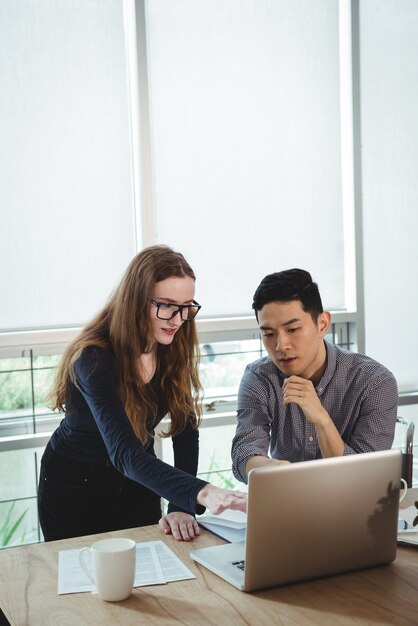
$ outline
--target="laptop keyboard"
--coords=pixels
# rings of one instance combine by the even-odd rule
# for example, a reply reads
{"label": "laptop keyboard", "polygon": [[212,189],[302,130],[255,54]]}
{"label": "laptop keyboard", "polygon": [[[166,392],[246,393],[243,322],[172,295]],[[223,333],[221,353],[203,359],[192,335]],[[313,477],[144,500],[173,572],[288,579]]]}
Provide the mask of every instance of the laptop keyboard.
{"label": "laptop keyboard", "polygon": [[233,565],[239,569],[243,571],[245,570],[245,560],[242,560],[238,561],[232,562]]}

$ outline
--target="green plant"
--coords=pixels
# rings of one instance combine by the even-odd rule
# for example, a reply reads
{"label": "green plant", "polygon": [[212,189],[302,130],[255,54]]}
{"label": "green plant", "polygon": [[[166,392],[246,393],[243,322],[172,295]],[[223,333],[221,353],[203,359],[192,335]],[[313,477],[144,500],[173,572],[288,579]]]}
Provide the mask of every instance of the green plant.
{"label": "green plant", "polygon": [[[6,546],[10,544],[14,535],[15,535],[22,523],[24,518],[28,512],[29,508],[23,511],[17,518],[13,519],[13,511],[16,503],[14,501],[6,514],[6,518],[3,524],[0,528],[0,547]],[[24,532],[20,539],[19,543],[23,543],[25,534]]]}

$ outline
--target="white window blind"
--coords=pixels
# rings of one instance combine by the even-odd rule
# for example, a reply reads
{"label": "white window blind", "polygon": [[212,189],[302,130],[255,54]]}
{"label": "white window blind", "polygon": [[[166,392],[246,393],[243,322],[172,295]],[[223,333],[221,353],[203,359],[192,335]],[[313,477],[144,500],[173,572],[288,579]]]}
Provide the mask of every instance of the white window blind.
{"label": "white window blind", "polygon": [[395,373],[401,391],[417,390],[418,384],[418,336],[416,329],[418,302],[417,278],[418,260],[418,247],[416,241],[418,230],[418,180],[417,176],[418,148],[417,116],[418,106],[418,40],[417,36],[418,4],[415,0],[384,0],[369,0],[360,3],[360,27],[363,193],[366,352],[383,363]]}
{"label": "white window blind", "polygon": [[318,281],[327,307],[335,309],[344,309],[344,243],[341,180],[340,101],[338,0],[248,0],[241,2],[229,0],[150,0],[146,4],[150,89],[151,131],[154,174],[156,236],[158,241],[170,244],[186,253],[198,276],[197,298],[204,305],[202,315],[246,314],[250,311],[254,291],[264,274],[296,266],[308,269]]}
{"label": "white window blind", "polygon": [[84,323],[104,302],[135,251],[135,233],[132,191],[131,139],[123,19],[123,2],[116,0],[1,0],[0,5],[0,290],[0,330],[64,326]]}

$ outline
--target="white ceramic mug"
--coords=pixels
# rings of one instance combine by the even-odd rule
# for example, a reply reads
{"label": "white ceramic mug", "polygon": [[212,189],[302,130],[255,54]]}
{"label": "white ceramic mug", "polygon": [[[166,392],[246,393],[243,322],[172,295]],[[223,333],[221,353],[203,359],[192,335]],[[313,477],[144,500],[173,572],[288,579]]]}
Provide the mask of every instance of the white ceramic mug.
{"label": "white ceramic mug", "polygon": [[[80,564],[83,570],[90,580],[95,584],[99,597],[107,601],[119,601],[128,597],[131,593],[133,586],[135,575],[136,553],[136,545],[133,540],[125,538],[108,538],[94,543],[91,547],[81,549],[79,555]],[[91,557],[93,572],[89,571],[84,559],[86,553],[90,553]]]}
{"label": "white ceramic mug", "polygon": [[402,502],[406,495],[408,490],[408,486],[406,481],[402,478],[401,479],[401,483],[402,483],[404,488],[400,490],[400,493],[399,502]]}

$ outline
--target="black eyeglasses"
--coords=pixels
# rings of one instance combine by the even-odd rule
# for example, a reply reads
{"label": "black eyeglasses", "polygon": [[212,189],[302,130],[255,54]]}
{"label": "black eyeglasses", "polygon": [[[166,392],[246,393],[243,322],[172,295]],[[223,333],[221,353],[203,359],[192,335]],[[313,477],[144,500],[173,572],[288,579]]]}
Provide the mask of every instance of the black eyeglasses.
{"label": "black eyeglasses", "polygon": [[192,304],[182,305],[158,302],[150,298],[150,302],[157,307],[157,316],[159,319],[168,320],[173,319],[177,313],[180,313],[180,316],[183,321],[189,321],[194,319],[201,307],[194,299]]}

